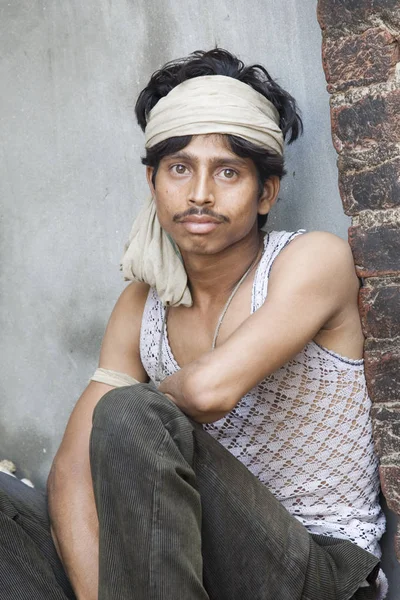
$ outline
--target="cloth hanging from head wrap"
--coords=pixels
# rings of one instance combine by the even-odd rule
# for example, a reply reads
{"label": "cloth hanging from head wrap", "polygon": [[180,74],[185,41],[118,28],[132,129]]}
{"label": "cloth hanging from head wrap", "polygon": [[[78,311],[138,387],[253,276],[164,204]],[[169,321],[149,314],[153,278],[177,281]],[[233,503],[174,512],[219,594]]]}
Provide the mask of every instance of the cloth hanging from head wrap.
{"label": "cloth hanging from head wrap", "polygon": [[176,306],[180,304],[191,307],[192,303],[191,293],[187,285],[187,275],[177,247],[161,227],[157,217],[154,200],[150,199],[141,210],[134,221],[121,263],[121,269],[125,279],[144,282],[157,289],[158,296],[166,306]]}
{"label": "cloth hanging from head wrap", "polygon": [[[272,103],[250,86],[231,77],[213,75],[192,78],[173,88],[165,97],[161,98],[149,113],[145,133],[145,145],[147,149],[169,138],[186,135],[202,135],[214,133],[234,135],[282,156],[284,140],[279,124],[279,113]],[[162,302],[168,306],[192,306],[192,298],[187,283],[187,275],[177,247],[161,227],[157,217],[154,201],[152,199],[140,212],[134,222],[121,264],[121,268],[126,279],[144,282],[155,288]]]}

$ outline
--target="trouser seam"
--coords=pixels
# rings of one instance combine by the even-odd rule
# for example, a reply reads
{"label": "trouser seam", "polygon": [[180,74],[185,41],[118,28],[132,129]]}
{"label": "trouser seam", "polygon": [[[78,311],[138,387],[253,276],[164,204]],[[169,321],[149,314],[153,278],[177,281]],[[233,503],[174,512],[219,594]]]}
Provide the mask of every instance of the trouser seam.
{"label": "trouser seam", "polygon": [[[151,593],[151,597],[155,597],[157,589],[156,584],[156,580],[154,570],[156,544],[155,541],[155,534],[161,497],[161,465],[159,460],[156,461],[156,471],[154,484],[153,488],[152,499],[153,508],[152,512],[151,535],[149,558],[149,588]],[[165,455],[166,443],[169,437],[169,432],[165,431],[164,437],[160,442],[159,446],[155,453],[157,458],[161,458]]]}
{"label": "trouser seam", "polygon": [[[219,480],[220,484],[228,495],[235,495],[235,501],[239,504],[241,508],[249,518],[250,520],[254,517],[254,513],[248,509],[241,499],[236,496],[231,488],[228,487],[223,481]],[[295,562],[288,556],[285,555],[286,560],[286,564],[288,568],[293,568],[299,575],[303,575],[303,569]],[[281,548],[278,543],[274,540],[271,545],[273,546],[275,552],[280,552]],[[268,529],[261,523],[259,523],[259,526],[262,531],[264,535],[268,536]],[[213,473],[212,469],[208,468],[207,464],[202,464],[202,469],[209,473]],[[304,600],[310,600],[312,599],[304,598]]]}

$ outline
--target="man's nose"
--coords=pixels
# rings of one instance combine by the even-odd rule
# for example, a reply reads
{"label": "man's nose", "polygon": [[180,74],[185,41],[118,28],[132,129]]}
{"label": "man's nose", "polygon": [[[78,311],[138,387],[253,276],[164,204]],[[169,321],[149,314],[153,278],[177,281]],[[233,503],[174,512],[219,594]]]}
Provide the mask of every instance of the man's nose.
{"label": "man's nose", "polygon": [[192,178],[188,196],[188,201],[192,204],[201,205],[214,203],[213,180],[207,172],[202,172],[195,174]]}

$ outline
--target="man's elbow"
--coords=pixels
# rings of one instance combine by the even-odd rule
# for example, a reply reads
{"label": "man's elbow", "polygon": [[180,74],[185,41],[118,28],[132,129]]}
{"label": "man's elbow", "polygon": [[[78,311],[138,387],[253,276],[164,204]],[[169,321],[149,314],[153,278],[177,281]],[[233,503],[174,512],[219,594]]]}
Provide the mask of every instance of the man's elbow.
{"label": "man's elbow", "polygon": [[208,423],[216,421],[230,412],[236,403],[232,395],[227,388],[223,388],[214,382],[204,373],[198,371],[186,377],[183,387],[183,395],[185,399],[185,403],[188,409],[187,411],[194,420],[200,423]]}

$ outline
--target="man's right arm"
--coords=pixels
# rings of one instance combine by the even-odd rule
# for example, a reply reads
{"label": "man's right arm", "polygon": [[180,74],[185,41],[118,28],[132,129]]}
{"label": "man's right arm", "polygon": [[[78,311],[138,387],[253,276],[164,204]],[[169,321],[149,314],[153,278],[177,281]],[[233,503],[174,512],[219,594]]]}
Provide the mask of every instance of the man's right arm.
{"label": "man's right arm", "polygon": [[[89,441],[92,423],[93,410],[100,399],[113,386],[91,381],[79,399],[70,417],[62,442],[54,460],[48,481],[49,508],[53,538],[78,600],[97,600],[98,594],[98,524],[92,484],[89,457]],[[110,318],[104,338],[100,356],[99,367],[125,373],[142,382],[149,380],[141,364],[139,347],[141,321],[148,290],[148,285],[135,283],[127,286],[118,301]]]}

